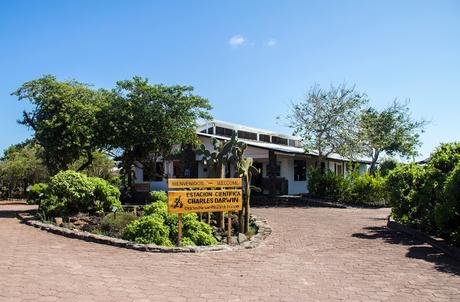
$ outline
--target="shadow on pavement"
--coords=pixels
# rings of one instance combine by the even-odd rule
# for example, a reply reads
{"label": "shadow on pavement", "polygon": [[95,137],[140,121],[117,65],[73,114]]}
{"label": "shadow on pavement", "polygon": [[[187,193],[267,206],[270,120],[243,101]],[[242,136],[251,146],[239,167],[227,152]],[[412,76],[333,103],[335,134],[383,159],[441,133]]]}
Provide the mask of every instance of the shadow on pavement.
{"label": "shadow on pavement", "polygon": [[30,213],[34,211],[35,210],[2,210],[0,207],[0,219],[5,218],[14,218],[19,213],[26,213],[24,212]]}
{"label": "shadow on pavement", "polygon": [[352,234],[352,237],[370,240],[377,239],[384,240],[386,243],[404,245],[408,246],[408,252],[406,253],[406,257],[410,258],[423,260],[434,264],[437,270],[445,273],[449,273],[455,275],[460,275],[460,262],[459,262],[424,242],[403,233],[389,229],[386,227],[367,227],[363,229],[367,232],[365,232]]}

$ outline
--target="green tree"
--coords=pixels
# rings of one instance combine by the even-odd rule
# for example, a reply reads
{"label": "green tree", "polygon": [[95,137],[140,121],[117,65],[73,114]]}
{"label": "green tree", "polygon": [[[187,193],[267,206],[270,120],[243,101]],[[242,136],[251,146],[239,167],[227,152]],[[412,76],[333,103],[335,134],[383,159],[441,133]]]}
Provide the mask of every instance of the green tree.
{"label": "green tree", "polygon": [[61,170],[67,170],[70,164],[81,158],[86,158],[85,162],[76,170],[82,170],[92,163],[92,154],[97,149],[99,144],[95,139],[95,131],[97,123],[96,114],[106,100],[104,91],[95,91],[85,84],[73,80],[60,82],[53,75],[47,75],[41,78],[24,83],[19,89],[12,93],[20,100],[28,100],[32,105],[32,110],[23,112],[23,118],[18,122],[34,130],[34,138],[39,145],[43,147],[44,161],[50,173],[54,174]]}
{"label": "green tree", "polygon": [[398,162],[394,159],[390,159],[392,158],[384,160],[382,163],[379,164],[378,169],[379,173],[382,177],[386,177],[390,172],[398,166]]}
{"label": "green tree", "polygon": [[42,181],[48,177],[46,168],[39,156],[41,149],[40,147],[32,142],[29,142],[25,144],[19,144],[11,146],[4,152],[4,156],[0,161],[0,182],[8,189],[8,196],[11,196],[12,191],[15,189],[19,189],[25,192],[28,186]]}
{"label": "green tree", "polygon": [[[117,168],[114,160],[104,153],[99,151],[95,151],[92,155],[93,159],[91,164],[81,171],[83,173],[91,177],[96,177],[104,179],[112,183],[115,183],[118,176],[118,172],[116,168]],[[70,170],[76,170],[83,165],[87,158],[82,158],[70,165]]]}
{"label": "green tree", "polygon": [[196,132],[196,119],[201,118],[210,118],[208,111],[212,108],[207,100],[193,94],[192,86],[175,86],[153,85],[141,77],[135,77],[131,80],[118,81],[115,89],[111,92],[110,103],[102,111],[98,113],[100,141],[105,141],[105,148],[111,152],[115,159],[121,161],[122,170],[126,176],[128,185],[132,183],[133,166],[139,162],[151,163],[160,158],[166,159],[174,153],[174,146],[180,145],[184,146],[190,143],[196,144],[197,140]]}
{"label": "green tree", "polygon": [[396,101],[394,101],[392,105],[385,109],[379,112],[373,108],[369,108],[363,112],[360,118],[360,136],[362,144],[362,153],[371,158],[371,164],[369,169],[371,173],[375,172],[376,167],[379,157],[383,154],[391,156],[397,155],[408,158],[417,154],[416,147],[420,145],[420,141],[419,137],[427,121],[416,121],[411,118],[409,109],[407,105]]}
{"label": "green tree", "polygon": [[314,151],[318,152],[318,162],[321,162],[326,157],[333,153],[337,153],[346,156],[351,156],[356,148],[358,139],[357,126],[357,121],[363,105],[368,101],[366,95],[355,90],[354,86],[348,87],[344,84],[336,86],[331,86],[329,90],[323,89],[316,85],[311,88],[306,98],[302,102],[292,104],[287,118],[288,122],[288,126],[294,129],[294,134],[302,137],[304,145],[307,151]]}

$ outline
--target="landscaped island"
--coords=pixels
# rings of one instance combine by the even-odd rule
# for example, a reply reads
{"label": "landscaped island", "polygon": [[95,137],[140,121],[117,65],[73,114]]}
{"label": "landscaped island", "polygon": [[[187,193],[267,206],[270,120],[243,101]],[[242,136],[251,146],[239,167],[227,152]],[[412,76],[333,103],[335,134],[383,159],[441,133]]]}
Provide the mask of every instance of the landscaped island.
{"label": "landscaped island", "polygon": [[[37,215],[41,220],[71,229],[76,229],[144,244],[154,244],[162,246],[174,246],[178,241],[178,215],[168,213],[167,200],[167,194],[163,191],[155,191],[150,193],[145,206],[128,207],[124,208],[119,201],[120,193],[118,189],[101,178],[89,177],[74,171],[69,170],[60,172],[51,178],[48,184],[41,183],[31,187],[29,202],[39,204]],[[201,216],[194,213],[182,214],[182,246],[204,246],[215,245],[226,241],[226,231],[217,226],[216,217],[210,214],[208,222],[202,221]],[[257,229],[253,220],[250,221],[250,227],[246,235],[238,233],[238,215],[233,215],[232,220],[232,234],[239,234],[232,243],[241,243],[256,233]]]}

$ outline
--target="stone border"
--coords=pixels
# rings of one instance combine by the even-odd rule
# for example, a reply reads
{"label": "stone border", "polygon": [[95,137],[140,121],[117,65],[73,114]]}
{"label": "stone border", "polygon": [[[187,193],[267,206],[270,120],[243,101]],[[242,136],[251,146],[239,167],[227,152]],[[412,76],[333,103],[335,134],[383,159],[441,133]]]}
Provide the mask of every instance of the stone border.
{"label": "stone border", "polygon": [[267,238],[271,233],[271,229],[266,219],[262,219],[254,215],[252,215],[258,228],[257,234],[253,236],[249,240],[237,245],[231,245],[221,244],[213,246],[178,247],[166,247],[153,244],[140,244],[121,239],[78,230],[73,230],[42,222],[29,213],[18,213],[17,216],[24,224],[35,227],[48,232],[76,239],[119,247],[141,251],[148,252],[173,253],[196,253],[222,251],[232,251],[242,249],[250,249],[255,248],[261,244],[263,240]]}
{"label": "stone border", "polygon": [[431,236],[421,231],[405,225],[399,223],[395,221],[389,216],[387,224],[387,227],[393,230],[399,231],[405,233],[414,237],[422,241],[426,242],[435,248],[443,252],[456,260],[460,261],[460,248],[454,247],[450,245],[443,239]]}

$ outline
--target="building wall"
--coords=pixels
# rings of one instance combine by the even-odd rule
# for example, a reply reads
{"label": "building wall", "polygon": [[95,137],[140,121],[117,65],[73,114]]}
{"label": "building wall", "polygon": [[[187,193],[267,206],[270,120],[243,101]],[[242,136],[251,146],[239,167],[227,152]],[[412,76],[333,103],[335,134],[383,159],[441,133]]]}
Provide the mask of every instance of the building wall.
{"label": "building wall", "polygon": [[[288,181],[288,194],[297,194],[308,193],[308,172],[315,167],[315,160],[313,157],[288,155],[281,153],[276,153],[277,161],[281,163],[281,169],[279,177],[284,178]],[[248,146],[245,153],[245,157],[251,157],[255,160],[253,161],[262,163],[262,175],[264,178],[268,177],[267,173],[268,157],[268,150],[263,149],[250,146]],[[295,181],[294,170],[294,160],[305,160],[306,164],[306,181]],[[201,164],[202,156],[197,154],[195,159],[199,162],[198,167],[198,178],[204,178],[208,177],[208,173],[202,162]],[[150,186],[150,190],[167,190],[167,180],[165,179],[162,181],[157,181],[149,182]],[[328,160],[325,165],[330,171],[334,172],[336,163],[342,165],[343,173],[347,173],[345,162],[334,160]],[[214,150],[211,139],[207,137],[200,137],[201,142],[205,145],[206,149],[212,151]],[[144,182],[143,177],[143,173],[141,168],[135,168],[136,183],[140,183]],[[173,177],[173,163],[168,161],[165,165],[165,171],[169,177]],[[360,173],[363,174],[367,169],[367,165],[361,164],[359,168]],[[230,176],[234,177],[235,167],[232,166],[230,169]]]}

